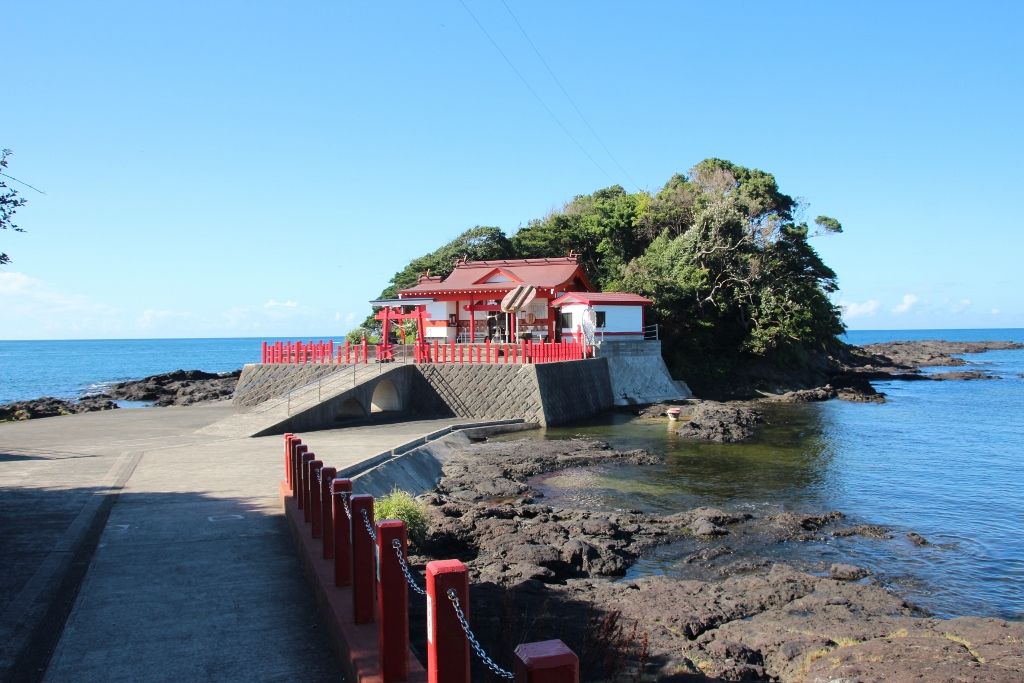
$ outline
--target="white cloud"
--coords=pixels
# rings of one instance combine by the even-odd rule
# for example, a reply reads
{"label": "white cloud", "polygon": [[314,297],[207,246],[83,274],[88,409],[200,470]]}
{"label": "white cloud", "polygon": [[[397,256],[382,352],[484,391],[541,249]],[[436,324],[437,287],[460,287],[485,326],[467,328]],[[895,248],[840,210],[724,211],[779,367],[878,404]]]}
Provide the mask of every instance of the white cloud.
{"label": "white cloud", "polygon": [[908,312],[918,303],[919,299],[916,295],[907,293],[902,297],[902,302],[893,308],[892,312],[896,314],[904,314]]}
{"label": "white cloud", "polygon": [[146,309],[136,320],[136,326],[141,329],[151,329],[172,321],[180,321],[188,319],[192,317],[190,313],[159,309]]}
{"label": "white cloud", "polygon": [[840,302],[840,308],[842,309],[844,318],[849,319],[860,317],[866,317],[874,315],[877,311],[880,304],[874,298],[862,303],[850,302]]}
{"label": "white cloud", "polygon": [[272,298],[263,305],[265,309],[286,308],[293,309],[299,307],[298,303],[292,300],[288,300],[280,302]]}
{"label": "white cloud", "polygon": [[991,314],[994,316],[999,315],[1000,313],[1000,309],[996,308],[992,308],[991,310]]}

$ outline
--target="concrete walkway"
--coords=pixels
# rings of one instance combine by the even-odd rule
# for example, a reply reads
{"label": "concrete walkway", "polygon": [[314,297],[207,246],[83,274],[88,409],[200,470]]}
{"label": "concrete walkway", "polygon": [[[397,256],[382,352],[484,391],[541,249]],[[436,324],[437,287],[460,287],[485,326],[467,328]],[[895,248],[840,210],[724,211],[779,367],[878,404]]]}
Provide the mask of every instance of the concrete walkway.
{"label": "concrete walkway", "polygon": [[[282,438],[218,438],[196,432],[232,414],[231,405],[214,404],[194,407],[112,411],[0,425],[0,636],[0,680],[49,681],[340,680],[340,666],[330,651],[278,503],[277,486],[283,469]],[[327,464],[342,468],[457,421],[450,419],[351,428],[306,434],[306,441]]]}

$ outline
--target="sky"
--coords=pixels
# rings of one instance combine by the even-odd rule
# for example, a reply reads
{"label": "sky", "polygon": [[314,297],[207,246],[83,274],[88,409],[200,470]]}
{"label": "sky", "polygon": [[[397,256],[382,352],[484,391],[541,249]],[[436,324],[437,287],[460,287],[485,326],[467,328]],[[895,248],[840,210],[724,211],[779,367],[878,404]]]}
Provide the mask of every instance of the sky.
{"label": "sky", "polygon": [[13,149],[8,173],[46,193],[13,184],[29,202],[15,217],[26,233],[0,232],[0,248],[13,262],[0,268],[0,339],[340,336],[357,324],[395,271],[475,225],[497,225],[509,233],[580,195],[614,184],[653,191],[708,156],[773,172],[783,192],[803,198],[808,218],[825,213],[842,221],[844,234],[815,238],[814,245],[839,276],[838,302],[851,329],[1024,327],[1019,271],[1024,244],[1021,219],[1024,89],[1024,3],[876,2],[518,2],[514,0],[437,0],[433,2],[181,2],[9,3],[4,7],[4,104],[0,109],[0,147]]}

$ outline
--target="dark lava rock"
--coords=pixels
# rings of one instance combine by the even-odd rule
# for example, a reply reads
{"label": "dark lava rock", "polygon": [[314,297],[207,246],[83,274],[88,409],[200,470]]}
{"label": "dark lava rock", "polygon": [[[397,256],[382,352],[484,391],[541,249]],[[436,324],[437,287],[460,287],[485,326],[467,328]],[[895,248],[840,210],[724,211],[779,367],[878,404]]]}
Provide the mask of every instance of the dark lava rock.
{"label": "dark lava rock", "polygon": [[997,376],[979,371],[961,371],[957,372],[946,372],[927,375],[928,378],[937,381],[960,380],[988,380],[1001,379]]}
{"label": "dark lava rock", "polygon": [[925,546],[930,544],[924,537],[919,534],[915,532],[908,532],[906,536],[914,545],[919,546]]}
{"label": "dark lava rock", "polygon": [[756,411],[749,407],[730,405],[714,402],[701,402],[695,406],[688,420],[682,423],[676,432],[681,436],[690,439],[730,443],[746,440],[755,434],[755,425],[763,421],[762,416]]}
{"label": "dark lava rock", "polygon": [[842,563],[835,563],[830,566],[829,573],[830,577],[837,580],[846,581],[856,581],[868,576],[872,573],[864,568]]}
{"label": "dark lava rock", "polygon": [[104,410],[118,409],[117,405],[108,395],[100,394],[85,397],[78,401],[72,401],[50,397],[45,397],[29,401],[16,402],[0,405],[0,421],[18,421]]}
{"label": "dark lava rock", "polygon": [[232,396],[241,371],[219,374],[195,370],[179,370],[152,376],[141,379],[119,383],[110,388],[109,392],[115,399],[150,402],[157,406],[188,405],[200,402],[226,399]]}
{"label": "dark lava rock", "polygon": [[931,366],[957,366],[967,364],[964,360],[955,355],[978,353],[991,350],[1009,350],[1024,349],[1024,344],[1005,341],[955,342],[937,340],[923,340],[921,341],[900,341],[867,345],[861,348],[868,352],[882,357],[899,366],[913,368]]}
{"label": "dark lava rock", "polygon": [[776,401],[792,403],[803,403],[825,401],[836,397],[838,394],[837,390],[830,385],[826,385],[818,388],[790,391],[772,399]]}
{"label": "dark lava rock", "polygon": [[892,539],[892,535],[888,529],[882,526],[866,524],[859,525],[833,530],[832,535],[836,537],[847,537],[855,535],[882,540]]}

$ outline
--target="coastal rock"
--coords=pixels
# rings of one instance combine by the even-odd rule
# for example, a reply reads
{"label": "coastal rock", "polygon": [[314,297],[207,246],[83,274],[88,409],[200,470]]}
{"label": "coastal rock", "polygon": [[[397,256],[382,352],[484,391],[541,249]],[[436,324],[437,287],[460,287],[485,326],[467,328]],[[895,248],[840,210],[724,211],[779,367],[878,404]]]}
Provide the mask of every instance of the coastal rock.
{"label": "coastal rock", "polygon": [[847,537],[855,535],[882,540],[892,539],[892,535],[888,529],[878,525],[862,524],[860,525],[833,530],[832,535],[836,537]]}
{"label": "coastal rock", "polygon": [[962,380],[990,380],[1001,379],[997,376],[979,371],[959,371],[957,372],[951,372],[935,373],[928,375],[928,378],[937,381]]}
{"label": "coastal rock", "polygon": [[53,397],[44,397],[28,401],[16,402],[0,405],[0,421],[18,421],[104,410],[118,409],[117,404],[107,395],[102,394],[84,397],[78,401],[65,400]]}
{"label": "coastal rock", "polygon": [[[783,511],[763,516],[705,507],[659,517],[632,512],[568,509],[523,502],[535,497],[527,478],[555,468],[643,460],[644,452],[615,452],[600,442],[580,440],[570,442],[510,442],[477,444],[449,457],[438,492],[425,496],[432,525],[428,542],[412,560],[419,572],[427,559],[462,558],[470,565],[474,631],[488,652],[508,651],[510,643],[560,638],[580,656],[581,680],[685,680],[862,681],[915,679],[922,672],[940,672],[942,680],[1002,681],[1021,680],[1024,673],[1024,624],[990,619],[931,619],[879,585],[859,581],[868,571],[851,565],[834,564],[824,577],[748,553],[771,543],[824,538],[829,528],[844,518],[839,511],[811,514]],[[697,544],[679,563],[695,579],[654,576],[625,581],[609,581],[602,577],[621,576],[643,551],[666,542]],[[486,468],[486,478],[506,479],[516,485],[496,484],[494,490],[517,490],[516,500],[455,500],[449,491],[475,491],[470,480],[484,481],[477,463]],[[885,528],[866,524],[834,530],[836,536],[858,534],[880,538],[892,537]],[[728,530],[729,546],[708,541],[715,536],[695,537],[691,530],[701,524]],[[424,634],[422,602],[410,605],[415,634]]]}
{"label": "coastal rock", "polygon": [[923,546],[930,545],[929,541],[919,534],[915,532],[908,532],[906,536],[914,545],[919,546]]}
{"label": "coastal rock", "polygon": [[826,385],[818,388],[791,391],[773,398],[775,401],[791,403],[803,403],[823,401],[835,398],[838,394],[837,390],[830,385]]}
{"label": "coastal rock", "polygon": [[683,422],[676,433],[687,439],[711,441],[722,443],[729,443],[743,441],[753,436],[755,432],[755,425],[763,421],[762,415],[751,408],[743,406],[727,405],[715,402],[700,402],[693,410],[688,421]]}
{"label": "coastal rock", "polygon": [[868,576],[872,573],[864,568],[842,563],[834,563],[830,566],[829,573],[830,577],[837,580],[846,581],[856,581]]}
{"label": "coastal rock", "polygon": [[221,374],[211,373],[198,370],[179,370],[151,376],[142,379],[118,383],[109,389],[109,393],[114,399],[149,402],[157,406],[188,405],[201,402],[226,399],[232,396],[241,371]]}
{"label": "coastal rock", "polygon": [[939,340],[924,340],[920,341],[901,341],[866,345],[861,348],[870,354],[882,357],[895,365],[910,368],[934,366],[964,366],[967,362],[955,356],[994,350],[1011,350],[1024,349],[1024,344],[1006,341],[955,342]]}

